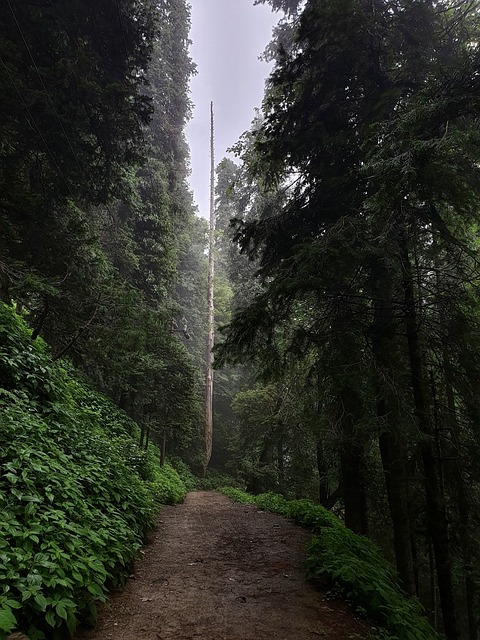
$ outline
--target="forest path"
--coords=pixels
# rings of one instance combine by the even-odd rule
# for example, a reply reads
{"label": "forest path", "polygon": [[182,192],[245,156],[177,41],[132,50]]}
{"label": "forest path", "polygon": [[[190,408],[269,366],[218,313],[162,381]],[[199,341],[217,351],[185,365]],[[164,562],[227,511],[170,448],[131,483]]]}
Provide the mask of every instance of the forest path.
{"label": "forest path", "polygon": [[367,627],[355,619],[344,603],[330,601],[303,577],[304,547],[308,533],[279,516],[259,511],[256,507],[233,502],[223,495],[213,492],[196,492],[188,494],[184,504],[163,508],[152,542],[143,549],[141,559],[136,562],[133,576],[124,587],[113,592],[109,605],[101,611],[95,630],[82,630],[75,635],[76,640],[309,640],[316,638],[343,640],[366,637]]}

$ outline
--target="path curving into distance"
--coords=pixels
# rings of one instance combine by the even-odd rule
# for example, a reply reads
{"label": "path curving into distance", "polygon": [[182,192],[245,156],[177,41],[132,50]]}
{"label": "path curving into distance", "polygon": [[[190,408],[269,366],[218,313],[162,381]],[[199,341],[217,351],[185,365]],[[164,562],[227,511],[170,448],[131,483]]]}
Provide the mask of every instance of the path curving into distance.
{"label": "path curving into distance", "polygon": [[303,577],[304,547],[310,534],[280,516],[260,511],[254,506],[235,503],[223,495],[213,492],[190,492],[182,505],[164,507],[151,541],[144,549],[127,584],[113,593],[108,606],[102,609],[96,629],[79,631],[74,640],[311,640],[317,638],[341,640],[367,637],[368,627],[356,619],[345,604],[331,601]]}

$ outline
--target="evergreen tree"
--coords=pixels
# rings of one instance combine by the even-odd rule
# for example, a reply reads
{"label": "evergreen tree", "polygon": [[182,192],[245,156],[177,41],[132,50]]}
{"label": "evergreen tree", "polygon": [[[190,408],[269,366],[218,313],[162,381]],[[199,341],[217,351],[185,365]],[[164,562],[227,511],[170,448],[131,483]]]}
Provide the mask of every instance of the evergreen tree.
{"label": "evergreen tree", "polygon": [[[463,482],[447,483],[442,450],[447,446],[439,424],[448,417],[439,404],[439,385],[449,389],[451,409],[464,403],[444,380],[455,359],[439,351],[444,326],[438,323],[439,314],[460,323],[463,294],[451,305],[451,283],[474,290],[473,263],[464,257],[472,255],[472,229],[478,209],[476,132],[474,94],[477,89],[478,58],[472,8],[448,3],[418,3],[347,0],[339,2],[307,2],[299,23],[296,45],[279,57],[267,91],[264,123],[254,134],[255,150],[248,162],[251,173],[273,190],[281,188],[287,193],[285,205],[274,210],[267,208],[254,220],[240,224],[238,238],[243,249],[258,258],[263,289],[231,322],[220,356],[236,361],[254,359],[266,370],[272,369],[272,358],[284,363],[292,351],[314,359],[323,371],[322,405],[340,430],[337,446],[346,523],[355,530],[365,532],[373,514],[368,514],[368,464],[373,451],[381,456],[392,520],[397,565],[406,589],[424,595],[424,576],[415,576],[412,528],[426,527],[428,543],[433,547],[445,633],[450,639],[459,637],[455,608],[453,567],[455,559],[447,513],[448,503]],[[411,502],[414,491],[426,507],[426,520],[420,522]],[[418,477],[413,488],[409,482],[413,458]],[[469,519],[469,508],[464,503],[462,528]],[[449,333],[449,344],[459,344],[459,338]],[[458,257],[451,262],[444,257],[451,252]],[[476,315],[472,295],[469,312]]]}

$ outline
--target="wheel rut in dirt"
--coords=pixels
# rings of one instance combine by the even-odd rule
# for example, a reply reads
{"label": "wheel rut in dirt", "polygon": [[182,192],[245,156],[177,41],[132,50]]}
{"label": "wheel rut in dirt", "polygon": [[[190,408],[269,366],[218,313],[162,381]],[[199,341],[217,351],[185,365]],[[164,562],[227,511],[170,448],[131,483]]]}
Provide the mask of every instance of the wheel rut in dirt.
{"label": "wheel rut in dirt", "polygon": [[183,505],[163,508],[152,542],[143,549],[142,557],[136,562],[133,575],[124,586],[113,593],[108,606],[102,609],[96,629],[78,631],[75,640],[303,640],[315,638],[342,640],[366,637],[367,626],[354,618],[350,610],[343,603],[331,601],[304,578],[304,546],[310,534],[279,516],[261,511],[253,506],[234,503],[224,496],[213,492],[189,493]]}

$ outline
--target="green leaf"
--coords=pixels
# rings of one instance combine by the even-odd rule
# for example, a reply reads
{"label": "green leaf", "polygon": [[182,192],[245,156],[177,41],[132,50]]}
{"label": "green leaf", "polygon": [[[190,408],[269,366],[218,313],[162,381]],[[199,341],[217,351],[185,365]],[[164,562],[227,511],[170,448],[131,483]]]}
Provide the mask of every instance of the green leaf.
{"label": "green leaf", "polygon": [[98,585],[93,583],[88,585],[87,584],[87,588],[90,593],[95,596],[101,597],[103,595],[103,591],[102,590]]}
{"label": "green leaf", "polygon": [[73,636],[77,626],[77,621],[76,616],[71,613],[69,613],[67,620],[67,626],[70,633]]}
{"label": "green leaf", "polygon": [[15,616],[12,612],[10,608],[2,608],[0,611],[0,630],[4,631],[8,633],[12,631],[17,625],[17,621]]}
{"label": "green leaf", "polygon": [[60,604],[57,604],[55,608],[57,613],[59,617],[65,620],[67,620],[67,612],[63,604],[59,603]]}
{"label": "green leaf", "polygon": [[40,503],[43,501],[37,496],[26,494],[21,498],[25,501],[32,503]]}
{"label": "green leaf", "polygon": [[72,576],[75,580],[77,582],[81,585],[83,585],[84,581],[84,580],[81,574],[75,571],[73,571],[72,574]]}
{"label": "green leaf", "polygon": [[22,499],[23,495],[21,491],[17,489],[12,488],[11,491],[12,494],[20,500]]}
{"label": "green leaf", "polygon": [[17,476],[14,474],[9,472],[4,475],[4,477],[8,479],[12,484],[16,484],[18,480],[18,476]]}
{"label": "green leaf", "polygon": [[25,507],[25,515],[26,517],[30,517],[32,515],[36,512],[37,508],[35,504],[31,502],[29,502]]}
{"label": "green leaf", "polygon": [[45,597],[41,594],[37,594],[35,597],[35,601],[38,605],[42,611],[45,611],[47,605],[47,601]]}
{"label": "green leaf", "polygon": [[103,563],[99,560],[95,558],[93,559],[89,559],[89,565],[94,569],[100,573],[105,573],[105,569]]}
{"label": "green leaf", "polygon": [[45,618],[47,622],[51,627],[55,627],[56,623],[56,619],[53,610],[49,610],[46,614]]}

